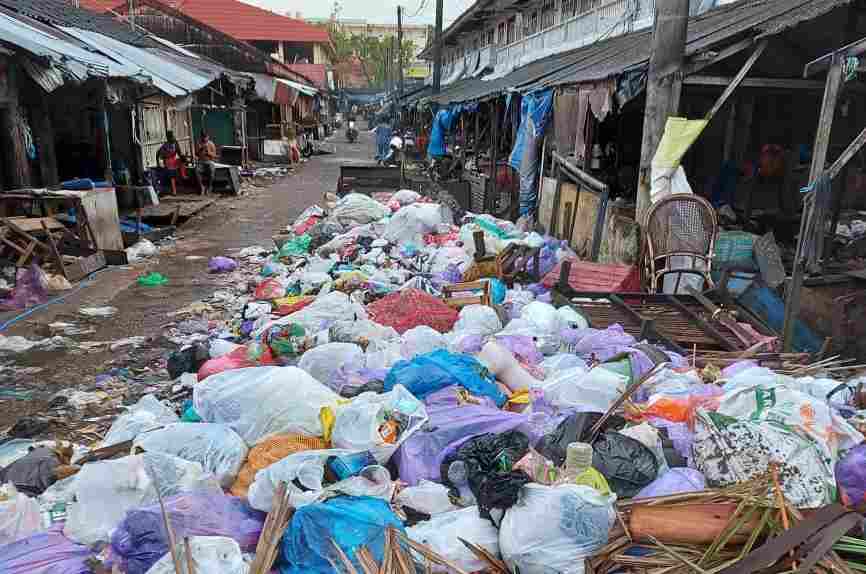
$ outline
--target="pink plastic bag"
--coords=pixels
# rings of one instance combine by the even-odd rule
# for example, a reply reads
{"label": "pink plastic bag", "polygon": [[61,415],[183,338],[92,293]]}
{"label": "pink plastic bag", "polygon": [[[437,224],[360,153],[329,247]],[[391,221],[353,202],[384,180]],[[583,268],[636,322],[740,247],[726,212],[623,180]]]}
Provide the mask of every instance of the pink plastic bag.
{"label": "pink plastic bag", "polygon": [[274,278],[269,278],[258,285],[255,291],[255,298],[258,300],[273,300],[283,298],[286,294],[286,289],[280,282],[280,281]]}
{"label": "pink plastic bag", "polygon": [[242,346],[229,353],[213,359],[209,360],[202,365],[197,374],[198,381],[201,381],[212,375],[225,371],[249,367],[265,366],[279,364],[274,358],[269,348],[266,348],[262,354],[256,359],[250,358],[248,347]]}

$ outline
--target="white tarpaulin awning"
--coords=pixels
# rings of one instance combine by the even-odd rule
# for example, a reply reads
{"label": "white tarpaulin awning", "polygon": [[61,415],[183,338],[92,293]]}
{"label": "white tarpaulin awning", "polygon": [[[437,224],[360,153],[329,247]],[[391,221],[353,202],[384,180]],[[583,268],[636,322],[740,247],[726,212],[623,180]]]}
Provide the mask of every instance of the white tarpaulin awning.
{"label": "white tarpaulin awning", "polygon": [[318,90],[314,87],[296,82],[282,78],[275,78],[276,82],[282,83],[306,95],[310,96],[314,96],[318,94]]}

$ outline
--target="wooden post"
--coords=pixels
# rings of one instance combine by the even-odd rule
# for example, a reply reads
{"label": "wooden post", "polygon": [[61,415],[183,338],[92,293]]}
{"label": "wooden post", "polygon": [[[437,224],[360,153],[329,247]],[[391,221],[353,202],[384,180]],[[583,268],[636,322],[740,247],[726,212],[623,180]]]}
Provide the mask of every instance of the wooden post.
{"label": "wooden post", "polygon": [[499,118],[498,109],[499,103],[498,98],[491,103],[491,126],[490,171],[489,196],[485,198],[485,208],[492,211],[497,189],[497,154],[499,142]]}
{"label": "wooden post", "polygon": [[402,16],[402,7],[398,5],[397,10],[398,27],[397,38],[398,62],[399,97],[402,99],[404,92],[404,81],[403,70],[404,66],[403,55],[403,39]]}
{"label": "wooden post", "polygon": [[443,0],[436,0],[435,26],[434,45],[434,59],[433,82],[433,94],[438,94],[441,90],[442,54],[443,11]]}
{"label": "wooden post", "polygon": [[637,222],[642,225],[646,213],[650,206],[651,162],[663,134],[667,117],[677,113],[682,83],[681,71],[683,62],[687,31],[689,8],[689,0],[656,0],[656,15],[647,83],[647,90],[637,194]]}
{"label": "wooden post", "polygon": [[[829,147],[831,130],[840,88],[842,83],[842,73],[843,57],[838,53],[833,55],[826,81],[825,89],[813,151],[809,180],[811,185],[823,172]],[[783,352],[792,352],[794,329],[799,314],[802,286],[806,270],[802,255],[802,251],[804,240],[803,236],[806,220],[810,215],[811,210],[805,208],[801,221],[801,230],[791,278],[788,283],[786,291],[785,312],[783,328]],[[823,247],[824,226],[820,225],[821,231],[816,238],[818,253]]]}

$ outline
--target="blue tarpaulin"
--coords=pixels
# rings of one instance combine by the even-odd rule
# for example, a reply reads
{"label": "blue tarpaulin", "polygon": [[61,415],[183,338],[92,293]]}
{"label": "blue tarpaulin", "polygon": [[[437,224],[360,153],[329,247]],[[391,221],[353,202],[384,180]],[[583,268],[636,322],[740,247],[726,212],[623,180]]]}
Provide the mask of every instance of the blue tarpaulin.
{"label": "blue tarpaulin", "polygon": [[509,158],[509,164],[520,174],[520,204],[519,215],[524,216],[534,214],[536,208],[538,195],[537,190],[539,163],[539,143],[551,116],[553,97],[553,91],[549,89],[525,95],[522,99],[521,106],[521,120],[514,147]]}

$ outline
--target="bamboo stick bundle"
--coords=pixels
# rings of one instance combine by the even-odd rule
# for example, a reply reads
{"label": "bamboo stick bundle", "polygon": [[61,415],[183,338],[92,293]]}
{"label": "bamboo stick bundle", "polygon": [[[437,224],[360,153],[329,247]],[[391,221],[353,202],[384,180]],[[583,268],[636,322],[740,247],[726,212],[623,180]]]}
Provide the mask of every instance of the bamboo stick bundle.
{"label": "bamboo stick bundle", "polygon": [[287,494],[287,484],[283,481],[278,487],[274,497],[271,510],[267,515],[263,529],[257,545],[255,558],[250,568],[250,574],[268,574],[275,561],[280,542],[294,512],[294,509]]}

